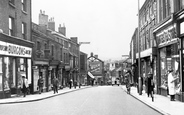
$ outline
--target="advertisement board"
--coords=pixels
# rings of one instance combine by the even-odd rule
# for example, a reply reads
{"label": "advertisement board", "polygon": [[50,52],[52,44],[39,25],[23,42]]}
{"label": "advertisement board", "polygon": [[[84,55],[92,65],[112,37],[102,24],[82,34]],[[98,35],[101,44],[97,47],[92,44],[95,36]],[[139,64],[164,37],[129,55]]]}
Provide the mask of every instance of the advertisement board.
{"label": "advertisement board", "polygon": [[98,61],[92,61],[94,62],[89,62],[89,65],[90,71],[94,76],[99,75],[103,74],[102,73],[102,63]]}

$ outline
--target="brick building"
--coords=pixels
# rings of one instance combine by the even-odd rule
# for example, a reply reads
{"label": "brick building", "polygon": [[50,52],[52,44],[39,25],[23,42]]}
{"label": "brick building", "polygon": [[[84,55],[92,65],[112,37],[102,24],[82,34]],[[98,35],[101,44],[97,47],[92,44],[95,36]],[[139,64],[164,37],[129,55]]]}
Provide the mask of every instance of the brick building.
{"label": "brick building", "polygon": [[0,10],[1,8],[0,17],[0,27],[1,31],[0,36],[0,42],[1,46],[0,55],[0,98],[6,98],[14,96],[19,96],[20,92],[20,88],[21,76],[24,75],[28,80],[29,85],[31,88],[32,84],[32,69],[31,71],[32,51],[33,44],[31,41],[31,0],[1,0],[0,3]]}

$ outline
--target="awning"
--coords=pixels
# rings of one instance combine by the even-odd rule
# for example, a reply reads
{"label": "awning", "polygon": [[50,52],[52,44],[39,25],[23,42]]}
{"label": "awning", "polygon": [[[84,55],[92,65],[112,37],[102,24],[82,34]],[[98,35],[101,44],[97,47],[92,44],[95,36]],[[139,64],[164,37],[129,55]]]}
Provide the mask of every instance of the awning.
{"label": "awning", "polygon": [[95,78],[89,71],[88,74],[91,78]]}

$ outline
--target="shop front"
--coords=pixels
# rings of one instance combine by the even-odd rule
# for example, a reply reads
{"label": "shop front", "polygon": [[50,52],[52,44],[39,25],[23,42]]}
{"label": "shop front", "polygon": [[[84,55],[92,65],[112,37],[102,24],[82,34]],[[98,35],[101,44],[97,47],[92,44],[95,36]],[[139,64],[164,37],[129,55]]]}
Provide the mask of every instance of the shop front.
{"label": "shop front", "polygon": [[27,41],[12,37],[9,36],[4,34],[0,34],[0,40],[1,38],[0,45],[0,98],[9,98],[13,96],[21,96],[20,85],[23,74],[28,79],[29,89],[31,89],[32,82],[31,77],[32,79],[31,63],[32,51],[33,43],[28,41]]}
{"label": "shop front", "polygon": [[[156,81],[156,77],[155,72],[156,74],[155,69],[155,65],[156,65],[154,57],[156,56],[156,49],[154,48],[150,48],[148,49],[147,49],[141,52],[140,55],[140,68],[141,66],[140,72],[141,70],[140,74],[142,78],[143,89],[146,91],[147,91],[147,88],[145,84],[146,78],[148,77],[148,73],[153,73],[153,79],[155,84],[157,84]],[[137,77],[135,81],[139,82],[138,81],[138,76],[136,75]],[[138,54],[136,54],[136,58],[138,59]],[[138,74],[138,67],[137,70],[133,70],[136,71]],[[157,90],[154,91],[157,92]],[[138,66],[137,64],[136,66]]]}
{"label": "shop front", "polygon": [[48,90],[51,90],[52,82],[52,81],[54,77],[58,77],[58,74],[60,61],[56,60],[51,60],[49,64],[49,68],[48,77]]}
{"label": "shop front", "polygon": [[[173,69],[175,74],[175,76],[180,76],[180,64],[179,47],[179,43],[176,32],[176,25],[175,23],[168,26],[160,31],[156,33],[156,37],[158,46],[159,58],[158,66],[159,70],[159,83],[158,85],[160,94],[164,96],[167,96],[168,94],[168,85],[167,81],[168,77],[168,71],[169,69]],[[180,88],[180,81],[179,79],[175,81],[176,91],[178,92]]]}
{"label": "shop front", "polygon": [[184,54],[183,56],[184,52],[184,10],[183,10],[178,14],[177,19],[178,23],[177,21],[178,26],[177,27],[179,28],[177,28],[179,36],[179,44],[180,42],[179,47],[178,51],[179,49],[180,63],[180,67],[179,65],[180,69],[179,83],[176,85],[180,86],[177,91],[177,93],[175,97],[177,97],[175,98],[183,102],[184,102]]}
{"label": "shop front", "polygon": [[35,92],[39,91],[37,90],[38,84],[37,85],[38,81],[40,75],[42,77],[44,81],[43,88],[43,92],[48,91],[49,90],[48,85],[48,72],[49,62],[47,61],[33,61],[33,74],[34,88],[34,92]]}

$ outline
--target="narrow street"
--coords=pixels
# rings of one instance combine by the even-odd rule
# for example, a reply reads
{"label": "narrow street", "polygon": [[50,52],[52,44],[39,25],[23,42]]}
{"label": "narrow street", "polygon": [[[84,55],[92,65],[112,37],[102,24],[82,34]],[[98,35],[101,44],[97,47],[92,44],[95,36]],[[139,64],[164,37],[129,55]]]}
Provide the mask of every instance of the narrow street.
{"label": "narrow street", "polygon": [[1,115],[159,115],[161,114],[156,111],[155,111],[136,99],[129,95],[120,88],[122,87],[114,86],[99,86],[97,87],[89,88],[82,90],[76,91],[58,96],[51,98],[39,101],[33,102],[14,104],[6,104],[0,105],[0,107]]}

